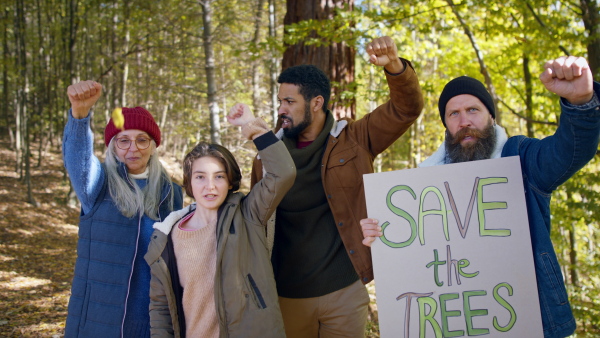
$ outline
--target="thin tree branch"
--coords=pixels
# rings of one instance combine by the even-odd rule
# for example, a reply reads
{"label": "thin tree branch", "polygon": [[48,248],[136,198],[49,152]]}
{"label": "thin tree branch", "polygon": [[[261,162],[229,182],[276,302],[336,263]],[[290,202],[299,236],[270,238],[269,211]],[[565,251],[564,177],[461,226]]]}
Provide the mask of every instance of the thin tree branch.
{"label": "thin tree branch", "polygon": [[508,109],[511,113],[524,120],[532,123],[548,125],[554,126],[558,126],[558,123],[554,122],[544,121],[542,121],[531,119],[519,113],[500,98],[498,98],[498,102]]}

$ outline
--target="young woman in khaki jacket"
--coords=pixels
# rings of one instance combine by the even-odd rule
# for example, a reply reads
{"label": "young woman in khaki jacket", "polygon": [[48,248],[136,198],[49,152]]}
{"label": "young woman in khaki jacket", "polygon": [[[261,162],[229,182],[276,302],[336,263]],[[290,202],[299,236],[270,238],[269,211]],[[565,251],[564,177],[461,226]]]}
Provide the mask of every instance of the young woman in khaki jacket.
{"label": "young woman in khaki jacket", "polygon": [[150,317],[152,336],[171,337],[279,337],[285,336],[265,232],[266,223],[287,191],[292,186],[296,173],[294,163],[282,142],[278,140],[261,119],[255,118],[246,105],[236,104],[229,113],[228,120],[235,126],[241,126],[243,136],[253,140],[263,161],[266,175],[246,196],[239,191],[241,172],[232,154],[224,147],[215,144],[199,143],[184,159],[184,186],[187,194],[197,202],[171,214],[163,222],[157,223],[145,258],[151,268]]}

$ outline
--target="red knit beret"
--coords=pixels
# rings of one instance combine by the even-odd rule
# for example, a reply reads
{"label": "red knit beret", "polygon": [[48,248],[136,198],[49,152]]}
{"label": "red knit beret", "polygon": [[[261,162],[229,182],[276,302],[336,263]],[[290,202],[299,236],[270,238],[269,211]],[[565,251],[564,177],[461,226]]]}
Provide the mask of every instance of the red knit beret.
{"label": "red knit beret", "polygon": [[[124,119],[124,130],[134,129],[141,130],[149,134],[149,136],[155,141],[157,148],[160,144],[161,140],[161,134],[159,128],[151,114],[145,109],[141,107],[129,108],[123,106],[122,111]],[[116,127],[111,117],[104,131],[105,145],[108,146],[112,138],[122,130],[117,128]]]}

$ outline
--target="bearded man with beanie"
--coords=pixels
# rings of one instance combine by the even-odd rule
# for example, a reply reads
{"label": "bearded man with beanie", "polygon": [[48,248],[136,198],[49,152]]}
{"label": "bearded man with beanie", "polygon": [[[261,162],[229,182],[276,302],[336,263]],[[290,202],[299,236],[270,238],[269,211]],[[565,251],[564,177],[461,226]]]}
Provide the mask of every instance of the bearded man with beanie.
{"label": "bearded man with beanie", "polygon": [[173,183],[158,158],[156,149],[161,143],[161,131],[149,111],[142,107],[120,108],[124,124],[117,126],[111,117],[104,131],[104,142],[106,146],[106,158],[103,164],[94,154],[94,137],[90,127],[91,115],[90,111],[101,95],[103,86],[94,81],[83,81],[68,87],[67,92],[71,105],[63,138],[63,159],[73,187],[81,203],[81,213],[79,223],[77,254],[65,328],[65,337],[150,337],[150,268],[144,260],[155,222],[163,220],[173,210],[181,210],[183,201],[181,188]]}
{"label": "bearded man with beanie", "polygon": [[[559,126],[553,135],[540,140],[519,135],[508,138],[505,130],[495,123],[495,111],[492,97],[480,81],[464,76],[451,80],[443,90],[439,100],[440,117],[446,129],[446,140],[434,154],[418,166],[422,167],[511,156],[520,157],[537,284],[544,334],[546,338],[565,337],[573,334],[576,324],[570,306],[561,270],[550,237],[550,200],[552,192],[589,162],[597,152],[600,134],[600,84],[594,81],[586,59],[580,57],[568,56],[549,61],[544,66],[544,71],[540,76],[541,81],[549,91],[560,96],[561,113]],[[364,237],[363,245],[370,246],[373,241],[383,233],[376,219],[362,219],[361,224]]]}
{"label": "bearded man with beanie", "polygon": [[[383,67],[390,90],[390,100],[358,120],[344,119],[336,121],[328,108],[330,82],[326,75],[315,66],[305,65],[290,67],[282,72],[278,80],[280,84],[278,96],[280,104],[278,112],[281,124],[277,136],[282,139],[293,159],[297,170],[296,181],[276,210],[274,242],[272,260],[282,314],[287,337],[364,337],[369,299],[365,284],[373,279],[370,249],[363,246],[359,220],[367,216],[362,175],[373,172],[373,160],[402,135],[419,116],[423,106],[423,100],[416,74],[409,61],[398,57],[395,44],[389,37],[375,38],[366,48],[372,64]],[[262,176],[262,166],[258,157],[253,166],[252,182],[258,182]]]}

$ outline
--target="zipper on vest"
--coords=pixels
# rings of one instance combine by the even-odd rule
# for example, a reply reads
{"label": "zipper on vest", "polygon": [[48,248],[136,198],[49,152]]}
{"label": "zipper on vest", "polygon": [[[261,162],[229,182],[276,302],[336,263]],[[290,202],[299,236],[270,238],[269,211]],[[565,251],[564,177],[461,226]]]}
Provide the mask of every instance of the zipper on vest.
{"label": "zipper on vest", "polygon": [[127,292],[125,300],[124,309],[124,314],[122,319],[121,332],[121,338],[123,338],[124,326],[124,322],[126,317],[127,311],[128,298],[130,293],[131,283],[132,276],[134,268],[135,260],[137,256],[137,249],[138,249],[141,224],[141,219],[142,221],[143,214],[140,214],[138,218],[138,229],[137,233],[135,249],[133,258],[131,266],[130,273],[128,281]]}

